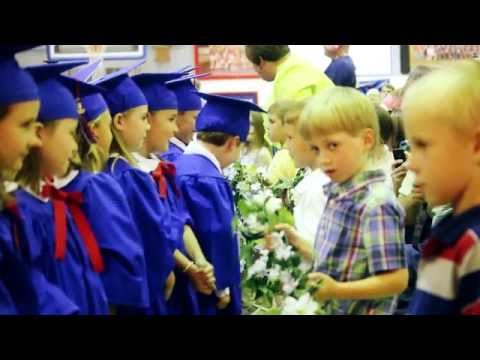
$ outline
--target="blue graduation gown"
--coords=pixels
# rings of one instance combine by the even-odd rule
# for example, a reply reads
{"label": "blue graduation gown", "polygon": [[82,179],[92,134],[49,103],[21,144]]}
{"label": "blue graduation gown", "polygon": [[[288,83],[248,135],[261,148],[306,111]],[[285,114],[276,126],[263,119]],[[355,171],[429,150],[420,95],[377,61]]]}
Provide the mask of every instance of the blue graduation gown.
{"label": "blue graduation gown", "polygon": [[[172,238],[174,242],[173,246],[188,257],[183,239],[184,229],[186,224],[191,225],[191,218],[189,215],[176,177],[167,177],[168,190],[166,199],[160,198],[165,204],[169,210],[169,222],[172,233]],[[179,269],[175,267],[176,282],[171,297],[167,303],[168,309],[170,315],[200,315],[200,310],[198,302],[197,293],[189,277]],[[180,194],[175,193],[175,187]]]}
{"label": "blue graduation gown", "polygon": [[234,216],[234,204],[232,191],[228,182],[211,161],[202,155],[192,154],[186,154],[178,158],[176,163],[178,180],[187,207],[192,220],[192,228],[206,257],[212,264],[214,268],[217,288],[221,289],[230,288],[231,303],[222,312],[215,307],[218,301],[216,295],[207,296],[200,294],[198,295],[201,313],[209,315],[221,314],[232,315],[241,315],[241,302],[239,247],[236,235],[233,230],[232,223]]}
{"label": "blue graduation gown", "polygon": [[[21,315],[69,315],[78,313],[79,309],[67,295],[56,285],[50,282],[41,271],[37,268],[32,260],[30,247],[23,228],[23,213],[20,220],[15,219],[11,214],[4,212],[0,215],[0,278],[3,283],[5,290],[0,289],[1,294],[7,290],[16,308],[16,312]],[[13,226],[16,222],[18,232],[19,248],[14,244]]]}
{"label": "blue graduation gown", "polygon": [[132,215],[132,220],[136,225],[140,235],[145,256],[150,303],[149,314],[164,315],[168,313],[164,293],[167,277],[174,268],[173,249],[168,223],[163,215],[167,210],[164,204],[160,202],[154,182],[150,175],[131,166],[125,159],[111,157],[108,162],[105,171],[117,181],[123,190],[129,203]]}
{"label": "blue graduation gown", "polygon": [[160,154],[157,155],[165,161],[176,162],[179,157],[184,154],[184,150],[177,145],[171,142],[169,142],[169,146],[168,150],[164,153]]}
{"label": "blue graduation gown", "polygon": [[57,261],[54,256],[55,252],[55,226],[52,202],[44,202],[21,188],[15,193],[22,217],[22,226],[29,249],[29,257],[36,269],[43,273],[48,281],[58,286],[78,308],[81,315],[104,315],[109,314],[107,298],[100,274],[94,271],[82,239],[71,215],[67,209],[67,249],[65,258]]}
{"label": "blue graduation gown", "polygon": [[101,275],[109,303],[118,306],[127,306],[145,309],[149,307],[148,292],[145,261],[139,233],[135,225],[131,222],[132,216],[126,197],[118,183],[111,177],[104,173],[96,174],[80,171],[76,177],[60,190],[68,192],[81,192],[83,196],[83,203],[81,207],[89,221],[101,251],[104,263],[104,270]]}

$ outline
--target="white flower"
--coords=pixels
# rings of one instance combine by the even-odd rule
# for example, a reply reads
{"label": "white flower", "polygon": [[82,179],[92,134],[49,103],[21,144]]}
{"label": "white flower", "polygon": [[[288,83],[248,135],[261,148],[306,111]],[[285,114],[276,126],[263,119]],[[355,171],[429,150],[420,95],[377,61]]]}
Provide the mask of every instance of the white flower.
{"label": "white flower", "polygon": [[318,303],[314,300],[312,298],[309,293],[305,293],[305,294],[301,296],[298,300],[292,297],[287,297],[284,302],[284,304],[281,315],[314,315],[318,309]]}
{"label": "white flower", "polygon": [[267,227],[266,225],[260,223],[257,218],[256,214],[249,214],[245,219],[244,221],[246,226],[251,233],[260,233],[265,231]]}
{"label": "white flower", "polygon": [[273,193],[271,189],[266,189],[264,192],[267,197],[274,197]]}
{"label": "white flower", "polygon": [[255,275],[258,277],[263,277],[266,275],[267,263],[268,258],[264,257],[258,258],[255,262],[248,270],[247,278],[250,278]]}
{"label": "white flower", "polygon": [[240,272],[243,273],[245,269],[245,260],[241,259],[240,262]]}
{"label": "white flower", "polygon": [[241,193],[244,193],[249,192],[250,188],[249,184],[245,181],[242,181],[238,183],[237,188]]}
{"label": "white flower", "polygon": [[228,181],[229,180],[231,182],[234,180],[238,173],[237,169],[233,166],[232,167],[228,167],[228,168],[224,170],[224,174]]}
{"label": "white flower", "polygon": [[308,261],[306,261],[302,259],[301,263],[299,265],[299,269],[302,273],[306,273],[310,271],[312,267],[312,263]]}
{"label": "white flower", "polygon": [[298,283],[292,276],[288,271],[282,271],[280,275],[280,279],[282,283],[282,290],[286,295],[290,295],[296,288],[298,285]]}
{"label": "white flower", "polygon": [[264,206],[266,201],[268,197],[266,193],[264,192],[259,192],[251,197],[251,200],[255,205]]}
{"label": "white flower", "polygon": [[275,266],[267,271],[268,275],[268,280],[272,282],[273,282],[279,279],[280,277],[281,268],[279,265],[275,265]]}
{"label": "white flower", "polygon": [[271,247],[272,249],[276,249],[278,247],[283,244],[283,240],[284,232],[274,232],[271,234],[272,244],[271,242]]}
{"label": "white flower", "polygon": [[272,214],[281,209],[282,205],[282,200],[274,197],[271,197],[267,202],[265,205],[265,206],[267,213]]}
{"label": "white flower", "polygon": [[256,193],[260,191],[261,189],[261,185],[259,183],[255,183],[251,185],[251,191],[254,193]]}
{"label": "white flower", "polygon": [[281,261],[282,260],[287,260],[295,253],[290,245],[285,245],[282,241],[281,244],[275,248],[274,252],[275,258]]}

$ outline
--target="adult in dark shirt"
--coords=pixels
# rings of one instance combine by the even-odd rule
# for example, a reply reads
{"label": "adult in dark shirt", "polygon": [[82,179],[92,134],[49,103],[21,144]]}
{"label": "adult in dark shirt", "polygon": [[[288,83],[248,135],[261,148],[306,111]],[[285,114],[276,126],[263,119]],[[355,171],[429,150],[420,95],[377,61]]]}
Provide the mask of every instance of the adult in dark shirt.
{"label": "adult in dark shirt", "polygon": [[335,85],[339,86],[356,87],[357,83],[354,64],[350,56],[348,55],[349,45],[324,45],[325,55],[332,59],[332,61],[326,70],[325,73],[332,81]]}

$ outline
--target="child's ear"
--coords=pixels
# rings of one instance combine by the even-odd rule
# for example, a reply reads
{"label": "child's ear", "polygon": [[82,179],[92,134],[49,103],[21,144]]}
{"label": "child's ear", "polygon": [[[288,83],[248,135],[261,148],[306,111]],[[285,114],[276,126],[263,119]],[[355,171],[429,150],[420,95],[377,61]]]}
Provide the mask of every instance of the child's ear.
{"label": "child's ear", "polygon": [[42,141],[45,135],[44,134],[44,125],[42,123],[38,122],[35,125],[35,133],[37,137],[40,141]]}
{"label": "child's ear", "polygon": [[46,130],[45,126],[41,123],[37,123],[36,126],[36,134],[39,140],[43,142],[46,136]]}
{"label": "child's ear", "polygon": [[365,147],[367,150],[371,150],[374,147],[375,143],[375,133],[373,129],[367,128],[362,131],[362,135],[363,143]]}
{"label": "child's ear", "polygon": [[147,120],[151,127],[153,120],[153,114],[150,112],[148,112],[147,115]]}
{"label": "child's ear", "polygon": [[473,138],[474,144],[473,150],[474,148],[474,155],[478,164],[480,164],[480,127],[477,127],[474,131],[474,136]]}
{"label": "child's ear", "polygon": [[226,147],[228,152],[234,151],[238,147],[240,143],[240,139],[238,136],[234,136],[229,138],[226,143]]}
{"label": "child's ear", "polygon": [[126,120],[125,115],[122,113],[117,113],[113,118],[112,124],[114,129],[121,130],[122,130],[125,128],[125,124]]}

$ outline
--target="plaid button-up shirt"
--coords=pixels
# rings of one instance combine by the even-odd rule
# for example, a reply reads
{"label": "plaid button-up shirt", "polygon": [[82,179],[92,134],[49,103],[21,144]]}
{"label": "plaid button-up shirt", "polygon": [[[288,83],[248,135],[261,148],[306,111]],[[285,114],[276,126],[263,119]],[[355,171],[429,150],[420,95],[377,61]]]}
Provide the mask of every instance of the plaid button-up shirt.
{"label": "plaid button-up shirt", "polygon": [[[315,271],[325,273],[340,282],[345,282],[359,280],[389,271],[406,268],[406,260],[404,238],[404,211],[398,202],[392,190],[386,185],[385,176],[381,170],[363,172],[344,183],[330,183],[324,186],[328,201],[317,231],[315,246]],[[397,297],[389,297],[380,299],[339,301],[340,307],[336,313],[340,314],[392,314],[396,305]]]}

